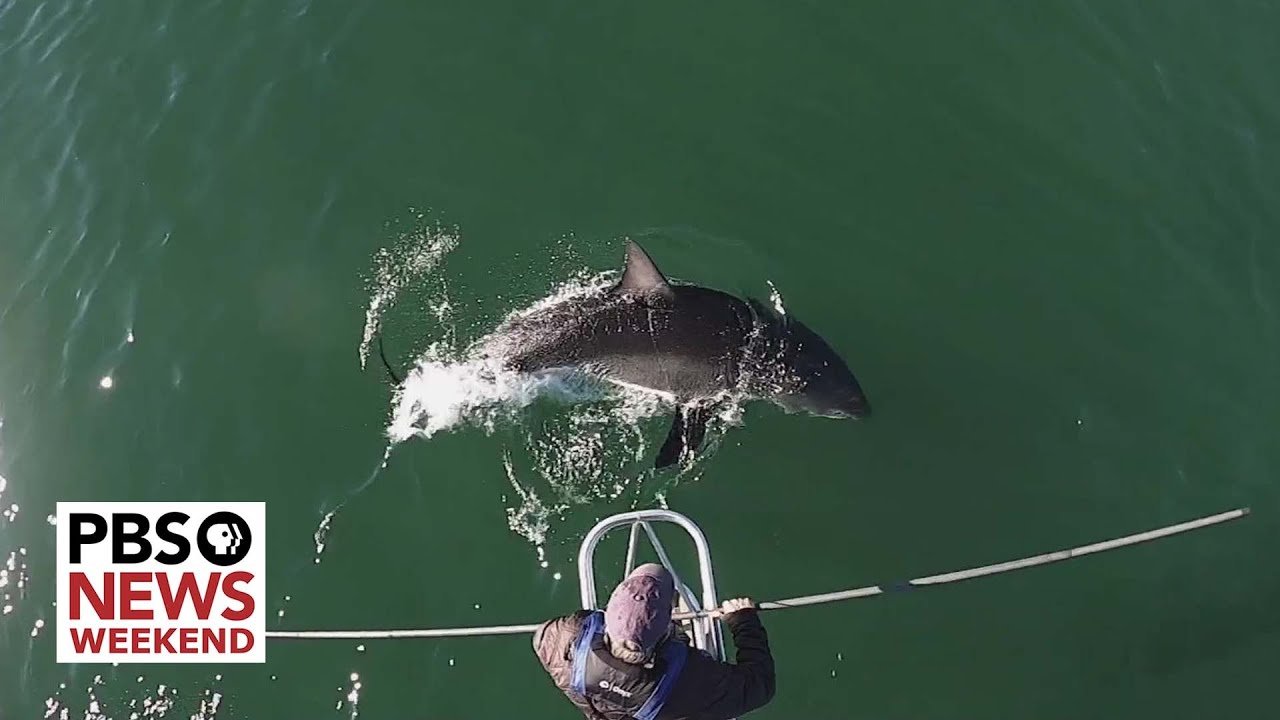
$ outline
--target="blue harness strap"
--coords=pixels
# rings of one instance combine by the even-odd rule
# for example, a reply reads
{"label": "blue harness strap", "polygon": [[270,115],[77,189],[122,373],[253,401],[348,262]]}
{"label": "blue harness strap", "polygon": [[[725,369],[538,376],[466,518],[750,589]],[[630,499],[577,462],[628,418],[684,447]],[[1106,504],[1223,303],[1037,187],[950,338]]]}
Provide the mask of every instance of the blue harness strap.
{"label": "blue harness strap", "polygon": [[663,707],[681,673],[687,657],[689,649],[685,643],[677,639],[670,639],[665,644],[663,655],[665,663],[662,677],[653,693],[635,715],[636,720],[654,720]]}
{"label": "blue harness strap", "polygon": [[[663,672],[653,692],[634,715],[635,720],[656,720],[681,673],[687,659],[689,648],[684,642],[672,639],[663,645]],[[586,675],[593,644],[604,631],[603,612],[595,611],[587,618],[574,644],[570,688],[576,694],[586,697]]]}
{"label": "blue harness strap", "polygon": [[603,613],[596,611],[589,616],[575,644],[572,665],[571,689],[577,694],[585,696],[585,676],[587,664],[587,657],[595,637],[600,634],[603,624]]}

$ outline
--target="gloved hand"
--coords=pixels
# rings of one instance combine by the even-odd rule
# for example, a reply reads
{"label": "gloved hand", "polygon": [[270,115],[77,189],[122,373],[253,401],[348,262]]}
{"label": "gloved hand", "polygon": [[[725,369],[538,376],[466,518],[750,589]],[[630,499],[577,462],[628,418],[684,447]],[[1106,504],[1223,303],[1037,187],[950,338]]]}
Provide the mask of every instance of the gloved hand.
{"label": "gloved hand", "polygon": [[756,604],[751,598],[736,598],[727,600],[723,602],[719,613],[720,617],[726,617],[741,610],[756,609]]}

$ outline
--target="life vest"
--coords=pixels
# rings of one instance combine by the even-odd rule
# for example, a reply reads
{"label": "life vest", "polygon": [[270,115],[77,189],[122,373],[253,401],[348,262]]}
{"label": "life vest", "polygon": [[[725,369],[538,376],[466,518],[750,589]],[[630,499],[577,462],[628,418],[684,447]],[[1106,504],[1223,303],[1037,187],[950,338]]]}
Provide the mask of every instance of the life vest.
{"label": "life vest", "polygon": [[574,642],[571,687],[574,692],[602,705],[627,712],[638,720],[654,720],[663,707],[683,668],[688,654],[688,646],[677,639],[663,643],[660,657],[651,665],[632,665],[615,658],[605,645],[604,616],[598,611],[589,615]]}

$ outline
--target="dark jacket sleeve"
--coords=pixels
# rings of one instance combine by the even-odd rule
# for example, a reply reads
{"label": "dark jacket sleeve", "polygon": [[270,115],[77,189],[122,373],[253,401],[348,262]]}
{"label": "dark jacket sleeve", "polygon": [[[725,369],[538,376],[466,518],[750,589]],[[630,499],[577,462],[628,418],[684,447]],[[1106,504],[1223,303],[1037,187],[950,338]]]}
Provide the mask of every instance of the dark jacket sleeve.
{"label": "dark jacket sleeve", "polygon": [[581,697],[570,691],[572,668],[573,645],[584,619],[590,614],[586,610],[544,622],[535,632],[533,638],[533,649],[554,683],[583,714],[588,720],[606,720],[603,715],[598,713]]}
{"label": "dark jacket sleeve", "polygon": [[738,717],[764,706],[773,698],[776,688],[774,665],[766,632],[755,610],[743,610],[728,616],[725,621],[731,631],[736,649],[735,664],[723,663],[703,653],[692,651],[680,678],[660,716],[661,720],[725,720]]}

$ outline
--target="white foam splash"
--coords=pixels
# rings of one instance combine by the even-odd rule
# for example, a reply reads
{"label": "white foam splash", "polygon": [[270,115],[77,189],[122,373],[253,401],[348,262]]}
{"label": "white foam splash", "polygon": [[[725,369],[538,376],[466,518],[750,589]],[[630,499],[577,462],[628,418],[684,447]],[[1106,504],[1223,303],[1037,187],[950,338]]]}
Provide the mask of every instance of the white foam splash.
{"label": "white foam splash", "polygon": [[331,510],[324,515],[313,535],[313,540],[315,547],[314,563],[319,564],[326,545],[326,540],[332,520],[337,510]]}
{"label": "white foam splash", "polygon": [[[25,547],[9,552],[0,569],[0,615],[8,615],[16,610],[16,603],[26,597],[28,584],[30,579],[26,559],[27,552]],[[37,620],[35,626],[31,632],[31,636],[35,637],[44,624],[43,620]]]}
{"label": "white foam splash", "polygon": [[[514,426],[526,452],[503,452],[503,466],[514,493],[504,499],[509,528],[538,548],[538,562],[543,569],[549,566],[544,549],[555,516],[563,516],[571,507],[599,500],[616,501],[629,495],[639,502],[645,479],[652,476],[645,427],[653,416],[670,417],[673,401],[641,388],[616,386],[574,371],[516,372],[504,366],[512,343],[520,343],[520,333],[532,331],[520,321],[541,311],[603,291],[616,283],[617,271],[597,272],[581,269],[542,298],[509,312],[494,330],[465,345],[458,342],[454,317],[469,308],[465,301],[456,306],[448,297],[442,279],[437,284],[438,295],[426,301],[441,322],[430,338],[431,342],[393,394],[386,431],[389,439],[388,454],[396,444],[415,438],[424,439],[463,427],[476,427],[492,435],[502,426]],[[380,277],[390,278],[374,290],[361,354],[363,358],[392,299],[434,266],[423,262],[400,270],[390,267],[396,256],[388,250],[375,259]],[[715,428],[741,422],[741,409],[728,397],[703,451],[666,481],[668,485],[690,476],[717,442]],[[532,406],[541,399],[557,400],[564,407],[546,412]],[[317,563],[330,516],[323,521],[316,534]],[[448,246],[434,246],[443,255],[457,242],[456,235],[451,235]]]}
{"label": "white foam splash", "polygon": [[[459,237],[456,229],[448,229],[437,226],[417,227],[403,235],[392,246],[380,250],[375,254],[373,275],[369,282],[371,293],[359,350],[359,358],[362,369],[366,366],[373,342],[381,328],[383,316],[402,291],[432,271],[458,245]],[[444,320],[451,308],[446,297],[431,308],[438,318]],[[419,212],[416,220],[422,222],[425,216]]]}
{"label": "white foam splash", "polygon": [[524,487],[516,478],[514,469],[509,452],[504,451],[503,458],[504,470],[509,481],[521,501],[518,507],[507,507],[507,515],[509,528],[536,546],[542,567],[547,567],[544,548],[550,524],[549,518],[552,513],[532,489]]}
{"label": "white foam splash", "polygon": [[360,692],[363,686],[358,673],[352,672],[349,677],[350,681],[349,689],[339,688],[339,692],[345,692],[344,696],[338,700],[335,706],[335,710],[339,710],[343,708],[344,704],[348,707],[350,720],[355,720],[359,715],[359,708]]}
{"label": "white foam splash", "polygon": [[285,614],[286,610],[286,606],[291,600],[291,595],[285,595],[282,600],[277,611],[277,618],[283,618]]}
{"label": "white foam splash", "polygon": [[772,281],[766,281],[770,289],[769,297],[774,309],[781,317],[787,315],[782,296]]}
{"label": "white foam splash", "polygon": [[500,328],[516,319],[607,287],[612,273],[603,273],[593,276],[579,276],[561,285],[548,296],[527,307],[514,311],[499,325],[500,329],[463,350],[452,337],[443,338],[431,344],[397,390],[388,435],[394,444],[414,437],[429,438],[437,433],[470,421],[492,432],[495,421],[529,405],[540,397],[549,396],[572,402],[601,398],[603,387],[579,374],[570,372],[519,373],[504,367],[501,357],[505,341]]}
{"label": "white foam splash", "polygon": [[406,376],[397,396],[388,433],[393,442],[401,442],[412,437],[429,438],[441,431],[451,429],[470,420],[490,430],[498,418],[528,405],[544,394],[575,395],[579,388],[572,377],[553,373],[530,375],[515,372],[503,367],[500,361],[486,356],[457,362],[438,357],[438,346],[433,346],[432,351]]}
{"label": "white foam splash", "polygon": [[191,716],[191,720],[213,720],[217,715],[222,698],[221,693],[206,689],[201,697],[197,711],[194,715]]}

